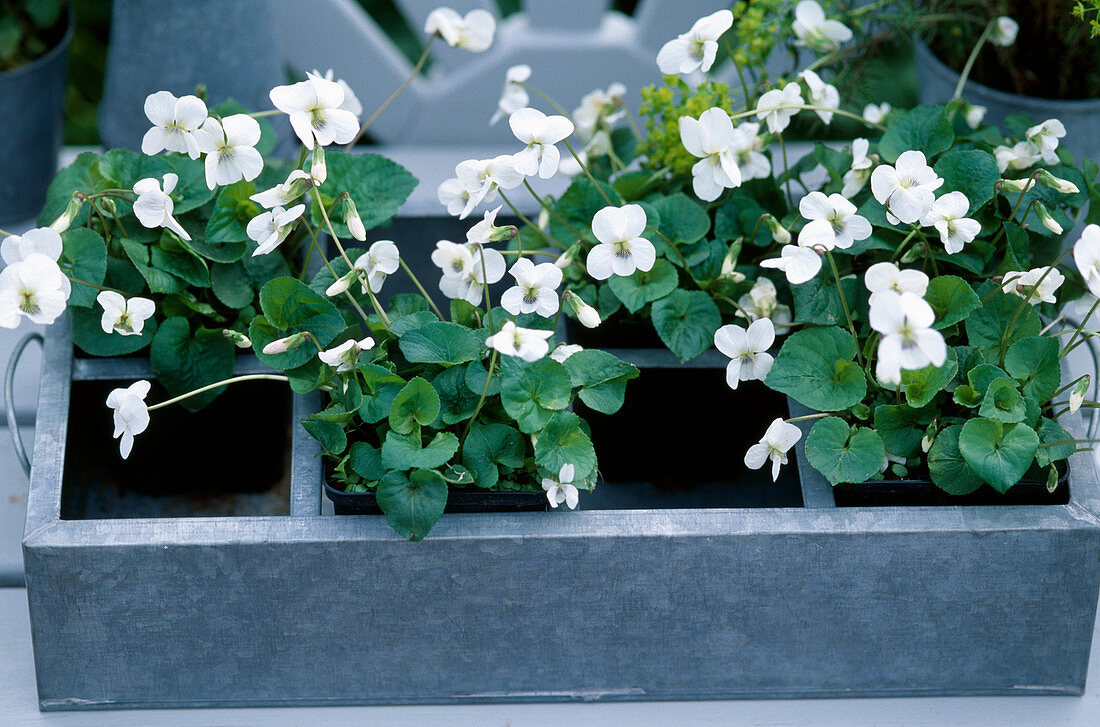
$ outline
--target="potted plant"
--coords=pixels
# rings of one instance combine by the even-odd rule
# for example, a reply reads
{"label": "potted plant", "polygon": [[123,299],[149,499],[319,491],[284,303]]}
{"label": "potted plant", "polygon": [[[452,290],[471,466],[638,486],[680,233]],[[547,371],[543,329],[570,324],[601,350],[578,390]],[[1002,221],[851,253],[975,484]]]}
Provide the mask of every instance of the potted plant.
{"label": "potted plant", "polygon": [[0,158],[10,173],[0,185],[0,224],[19,222],[32,218],[40,209],[50,180],[57,166],[57,156],[62,142],[62,107],[65,89],[67,53],[73,30],[72,11],[63,0],[29,3],[5,0],[0,24],[0,111],[6,118],[18,119],[0,143]]}
{"label": "potted plant", "polygon": [[[617,409],[633,368],[599,352],[550,345],[556,311],[568,307],[584,325],[597,325],[600,314],[576,290],[576,263],[599,282],[653,270],[659,259],[691,273],[688,203],[712,220],[691,195],[738,194],[719,149],[706,152],[689,192],[622,192],[620,169],[603,183],[578,152],[580,174],[570,197],[545,204],[579,233],[572,239],[497,226],[493,209],[470,230],[466,243],[440,242],[433,253],[451,315],[433,309],[426,291],[381,305],[377,293],[403,261],[388,244],[353,252],[344,241],[364,236],[363,210],[401,174],[351,175],[352,161],[325,147],[354,139],[354,123],[337,113],[340,96],[315,77],[272,93],[306,147],[287,182],[260,193],[260,202],[302,204],[294,215],[260,213],[258,256],[277,254],[295,225],[326,231],[336,251],[308,281],[284,275],[264,283],[247,335],[259,361],[275,366],[292,389],[314,399],[293,434],[290,516],[128,522],[67,520],[60,509],[68,395],[71,350],[48,346],[41,422],[53,433],[36,442],[25,551],[41,704],[44,709],[263,703],[372,703],[931,694],[1081,693],[1100,582],[1096,567],[1100,482],[1086,452],[1069,453],[1069,500],[1039,507],[837,507],[826,477],[802,473],[798,504],[758,509],[584,509],[564,514],[599,447],[567,404],[575,397],[595,411]],[[718,278],[727,259],[748,293],[766,270],[797,327],[772,361],[775,309],[738,331],[720,319],[709,332],[730,362],[724,391],[756,378],[777,391],[819,377],[822,409],[837,409],[830,395],[860,388],[860,398],[836,412],[733,414],[770,430],[750,452],[728,441],[722,455],[778,471],[796,440],[789,427],[817,421],[803,444],[874,413],[864,395],[897,378],[894,407],[918,389],[907,376],[941,377],[951,347],[983,348],[985,329],[1047,340],[1026,297],[1048,294],[1050,272],[1031,274],[1032,261],[1053,269],[1059,222],[1091,193],[1087,177],[1064,165],[1000,176],[992,149],[1006,140],[1000,131],[966,132],[955,107],[924,107],[886,119],[884,134],[851,154],[816,151],[830,190],[784,200],[795,169],[762,186],[774,193],[736,223],[741,246],[699,235]],[[943,265],[947,286],[973,314],[954,330],[920,327],[920,342],[943,336],[944,365],[915,369],[867,336],[879,317],[845,273],[888,249],[903,267]],[[575,122],[521,107],[512,126],[523,145],[516,155],[464,164],[447,194],[459,213],[540,175],[552,175]],[[979,378],[976,363],[948,398],[926,383],[948,429],[980,395],[975,420],[1013,432],[1043,398],[1051,378],[1049,360],[1018,375],[1011,341],[1001,377]],[[688,117],[686,151],[697,148],[692,133],[759,114],[762,122],[807,111],[849,114],[827,96],[807,104],[788,85],[733,107],[709,106]],[[539,486],[558,512],[458,513],[440,518],[452,485],[495,479],[500,489]],[[914,228],[903,222],[947,184],[974,202],[980,230],[955,250],[966,213]],[[328,451],[328,483],[349,496],[371,488],[386,517],[321,517],[322,449]],[[452,44],[484,49],[494,33],[479,17],[442,9],[430,15],[427,31]],[[113,392],[117,433],[138,449],[151,410],[144,386]],[[991,278],[993,306],[1026,305],[1003,331],[966,296],[967,276]],[[721,14],[673,43],[673,52],[704,53],[731,23]],[[487,286],[508,274],[516,282],[492,306]],[[1077,417],[1059,418],[1070,439],[1083,439]],[[618,425],[637,443],[646,420]],[[664,171],[661,183],[687,188],[688,178]],[[846,440],[839,459],[867,463]],[[671,328],[694,330],[690,307]],[[848,362],[873,350],[880,367]],[[670,344],[685,353],[692,335],[674,335]],[[839,196],[848,173],[857,202]],[[1082,253],[1082,286],[1095,275]],[[209,680],[211,664],[225,665],[224,678]],[[724,313],[735,322],[740,289]],[[1059,438],[1043,449],[1066,458]],[[682,416],[683,428],[715,426]],[[333,663],[357,679],[333,679]],[[822,32],[827,18],[803,14]],[[150,593],[155,593],[155,625],[149,624]]]}
{"label": "potted plant", "polygon": [[[1100,157],[1095,120],[1100,89],[1094,70],[1100,58],[1100,48],[1090,36],[1089,27],[1071,0],[1053,2],[965,0],[946,0],[929,5],[927,12],[936,21],[927,23],[916,49],[921,81],[920,98],[925,103],[940,103],[965,96],[975,113],[986,114],[990,123],[1001,126],[1012,114],[1026,114],[1034,118],[1058,118],[1069,132],[1068,149],[1079,155],[1093,159]],[[1026,24],[1026,32],[1018,34],[1018,22]]]}

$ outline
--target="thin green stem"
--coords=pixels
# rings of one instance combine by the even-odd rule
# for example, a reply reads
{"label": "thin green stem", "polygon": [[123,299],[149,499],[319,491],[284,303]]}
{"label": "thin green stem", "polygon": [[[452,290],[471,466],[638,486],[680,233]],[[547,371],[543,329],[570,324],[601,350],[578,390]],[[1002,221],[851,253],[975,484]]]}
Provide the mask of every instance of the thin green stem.
{"label": "thin green stem", "polygon": [[491,349],[490,362],[486,381],[473,414],[470,418],[464,431],[460,442],[460,446],[463,444],[471,429],[487,397],[495,369],[498,353],[496,349]]}
{"label": "thin green stem", "polygon": [[559,114],[573,122],[568,112],[551,97],[540,89],[526,82],[519,82],[518,85],[536,94],[544,100]]}
{"label": "thin green stem", "polygon": [[1097,299],[1090,308],[1087,314],[1083,317],[1079,326],[1074,331],[1070,339],[1066,344],[1063,351],[1060,355],[1061,359],[1070,352],[1074,347],[1074,343],[1088,321],[1100,306],[1100,298]]}
{"label": "thin green stem", "polygon": [[253,380],[264,380],[289,381],[288,377],[284,375],[270,374],[251,374],[233,377],[211,384],[202,387],[170,399],[148,407],[149,412],[159,409],[213,389],[228,385],[234,383]]}
{"label": "thin green stem", "polygon": [[862,354],[858,345],[858,338],[854,323],[835,261],[831,253],[827,251],[826,255],[833,273],[834,279],[837,285],[840,298],[850,332],[856,344],[856,354],[861,368],[866,369]]}
{"label": "thin green stem", "polygon": [[615,204],[608,196],[601,186],[590,172],[587,166],[580,158],[566,139],[563,143],[586,175],[596,188],[600,195],[604,198],[608,205],[614,206]]}
{"label": "thin green stem", "polygon": [[962,91],[966,83],[982,47],[989,36],[997,21],[994,19],[987,24],[978,40],[972,50],[967,60],[961,73],[953,94],[952,100],[957,100],[961,98]]}
{"label": "thin green stem", "polygon": [[828,412],[821,412],[787,419],[786,422],[791,423],[816,419],[831,416],[833,415]]}
{"label": "thin green stem", "polygon": [[265,111],[259,112],[255,112],[248,114],[250,116],[254,118],[260,118],[274,116],[279,114],[284,113],[277,109],[271,109]]}
{"label": "thin green stem", "polygon": [[[791,109],[818,111],[825,111],[861,122],[865,125],[881,131],[887,130],[885,126],[876,122],[871,122],[864,118],[860,115],[840,109],[814,105],[792,104],[775,107],[776,110]],[[730,115],[732,120],[737,120],[758,114],[757,108]]]}
{"label": "thin green stem", "polygon": [[399,264],[413,282],[415,286],[428,303],[431,308],[441,320],[446,320],[443,314],[411,269],[406,264],[404,258],[399,256]]}
{"label": "thin green stem", "polygon": [[489,292],[489,288],[487,272],[487,267],[485,259],[484,249],[479,246],[478,250],[482,269],[483,277],[482,284],[485,301],[486,317],[490,330],[495,330],[495,326],[493,322],[492,309]]}
{"label": "thin green stem", "polygon": [[117,289],[92,283],[87,281],[81,280],[65,274],[68,279],[72,282],[102,291],[114,292],[127,297],[127,294]]}
{"label": "thin green stem", "polygon": [[754,104],[754,100],[751,94],[742,69],[736,60],[734,52],[727,39],[724,34],[722,39],[726,50],[730,60],[737,72],[744,94],[746,103],[746,107],[752,107]]}
{"label": "thin green stem", "polygon": [[402,94],[412,81],[420,72],[428,58],[431,47],[437,35],[433,34],[429,39],[419,59],[406,80],[372,115],[361,127],[351,142],[344,147],[344,151],[351,150],[377,118]]}
{"label": "thin green stem", "polygon": [[790,179],[790,174],[786,149],[782,134],[777,132],[777,137],[780,144],[784,166],[785,185],[787,197],[788,207],[793,210],[793,197],[791,192]]}
{"label": "thin green stem", "polygon": [[916,230],[914,229],[902,240],[891,259],[892,262],[897,260],[904,255],[904,254],[911,246],[911,241],[916,235]]}
{"label": "thin green stem", "polygon": [[583,234],[579,231],[567,220],[558,213],[550,204],[546,202],[544,198],[537,194],[528,181],[524,178],[524,184],[527,189],[534,198],[540,205],[544,209],[552,216],[568,228],[579,239],[583,239]]}

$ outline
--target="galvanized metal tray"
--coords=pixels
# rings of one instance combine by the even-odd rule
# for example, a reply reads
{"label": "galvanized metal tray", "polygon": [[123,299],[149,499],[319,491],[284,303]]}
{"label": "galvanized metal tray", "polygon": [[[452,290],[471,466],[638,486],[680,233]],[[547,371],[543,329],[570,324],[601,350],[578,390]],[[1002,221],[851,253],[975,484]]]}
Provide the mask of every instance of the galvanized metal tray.
{"label": "galvanized metal tray", "polygon": [[[294,428],[291,507],[289,516],[82,520],[63,520],[60,512],[70,384],[74,378],[100,375],[98,363],[74,363],[65,326],[56,324],[48,333],[24,549],[40,705],[42,710],[251,705],[377,704],[918,695],[1079,694],[1083,691],[1100,582],[1100,487],[1091,457],[1073,455],[1069,504],[1043,507],[835,508],[830,488],[797,451],[804,507],[606,510],[447,515],[420,544],[400,539],[381,516],[322,516],[319,448],[297,424]],[[300,396],[296,414],[306,415],[318,402]],[[1079,420],[1066,427],[1082,437]]]}

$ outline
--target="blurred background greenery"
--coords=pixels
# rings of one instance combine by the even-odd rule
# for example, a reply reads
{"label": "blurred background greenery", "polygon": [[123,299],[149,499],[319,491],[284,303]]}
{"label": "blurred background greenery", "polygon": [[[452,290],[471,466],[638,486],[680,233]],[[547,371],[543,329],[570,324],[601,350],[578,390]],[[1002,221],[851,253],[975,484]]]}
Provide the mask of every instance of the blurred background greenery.
{"label": "blurred background greenery", "polygon": [[[102,93],[112,4],[111,0],[73,0],[77,23],[70,54],[66,108],[65,143],[72,145],[94,145],[100,143],[95,116]],[[846,80],[840,90],[846,106],[862,109],[865,103],[886,101],[897,107],[912,106],[916,98],[916,72],[913,65],[911,44],[903,40],[896,40],[876,50],[876,61],[865,66],[860,73]],[[423,50],[423,35],[418,28],[410,27],[392,0],[357,0],[386,31],[403,54],[413,63]],[[849,138],[863,132],[858,123],[839,119],[829,128],[807,117],[799,129],[800,136],[811,138]],[[522,0],[496,0],[500,17],[506,17],[522,10]],[[614,0],[611,7],[626,14],[633,14],[639,0]],[[654,68],[654,83],[659,80]]]}

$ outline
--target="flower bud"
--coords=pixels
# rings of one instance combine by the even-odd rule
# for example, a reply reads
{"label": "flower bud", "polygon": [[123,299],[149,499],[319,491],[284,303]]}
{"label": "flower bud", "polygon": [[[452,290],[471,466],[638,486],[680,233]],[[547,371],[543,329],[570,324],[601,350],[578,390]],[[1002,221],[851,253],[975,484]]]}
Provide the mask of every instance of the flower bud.
{"label": "flower bud", "polygon": [[919,246],[912,247],[904,253],[901,259],[901,263],[911,263],[923,255],[923,249]]}
{"label": "flower bud", "polygon": [[1086,375],[1074,386],[1069,398],[1069,410],[1072,414],[1078,411],[1091,384],[1091,377]]}
{"label": "flower bud", "polygon": [[500,227],[492,226],[488,241],[491,243],[508,241],[514,238],[518,235],[518,230],[515,226],[511,225]]}
{"label": "flower bud", "polygon": [[353,268],[339,278],[325,290],[325,294],[329,297],[334,297],[342,294],[348,290],[353,282],[358,278],[360,272],[359,268]]}
{"label": "flower bud", "polygon": [[82,194],[78,193],[74,193],[69,202],[64,213],[57,218],[49,227],[59,233],[65,232],[69,227],[79,212],[84,202],[84,198]]}
{"label": "flower bud", "polygon": [[550,215],[547,208],[542,207],[537,218],[537,226],[540,231],[546,231],[550,221]]}
{"label": "flower bud", "polygon": [[264,354],[272,355],[286,352],[295,348],[303,343],[306,339],[305,333],[296,333],[291,335],[271,342],[264,346],[262,350]]}
{"label": "flower bud", "polygon": [[324,149],[321,145],[316,145],[312,153],[311,175],[316,185],[323,185],[327,178],[327,168]]}
{"label": "flower bud", "polygon": [[993,27],[989,35],[989,41],[995,45],[1005,47],[1012,45],[1016,40],[1018,34],[1019,26],[1017,22],[1008,16],[1001,16],[995,19]]}
{"label": "flower bud", "polygon": [[981,124],[987,112],[986,106],[967,104],[963,113],[964,119],[967,125],[972,129],[977,129]]}
{"label": "flower bud", "polygon": [[115,201],[108,197],[102,197],[97,200],[99,205],[106,213],[113,215],[117,213],[117,207]]}
{"label": "flower bud", "polygon": [[1063,179],[1056,177],[1044,169],[1039,172],[1039,181],[1042,185],[1064,194],[1075,194],[1079,192],[1079,188],[1073,183]]}
{"label": "flower bud", "polygon": [[223,336],[231,341],[236,347],[244,349],[251,348],[252,344],[249,338],[242,333],[231,329],[222,329]]}
{"label": "flower bud", "polygon": [[357,240],[361,242],[366,241],[366,230],[363,222],[357,211],[356,205],[349,195],[342,198],[342,205],[345,217],[345,222],[352,236]]}
{"label": "flower bud", "polygon": [[927,428],[921,440],[921,448],[924,453],[928,452],[933,444],[937,433],[937,422],[935,419]]}
{"label": "flower bud", "polygon": [[1055,234],[1061,234],[1063,230],[1062,226],[1055,220],[1051,216],[1046,208],[1041,202],[1037,202],[1035,206],[1036,213],[1042,225]]}
{"label": "flower bud", "polygon": [[579,296],[568,289],[564,294],[565,299],[581,324],[588,328],[597,328],[601,323],[601,319],[597,310],[588,304]]}
{"label": "flower bud", "polygon": [[570,265],[574,257],[579,250],[580,244],[576,243],[563,253],[554,263],[557,268],[564,269]]}
{"label": "flower bud", "polygon": [[1026,179],[1002,179],[998,181],[1004,191],[1023,193],[1031,189],[1035,183],[1034,179],[1028,178]]}
{"label": "flower bud", "polygon": [[719,277],[728,279],[735,283],[742,282],[745,278],[744,274],[737,272],[735,269],[741,248],[741,238],[731,244],[727,253],[723,260],[720,272]]}
{"label": "flower bud", "polygon": [[781,225],[775,217],[769,214],[765,218],[765,223],[772,234],[773,241],[780,244],[787,244],[791,242],[791,236],[789,231]]}

